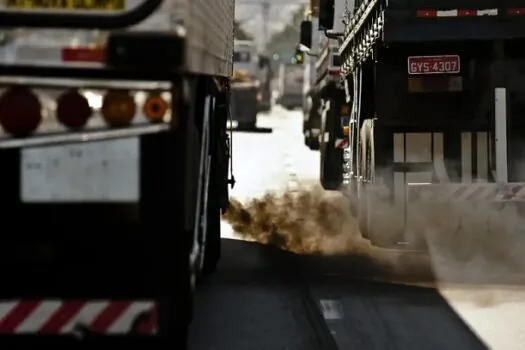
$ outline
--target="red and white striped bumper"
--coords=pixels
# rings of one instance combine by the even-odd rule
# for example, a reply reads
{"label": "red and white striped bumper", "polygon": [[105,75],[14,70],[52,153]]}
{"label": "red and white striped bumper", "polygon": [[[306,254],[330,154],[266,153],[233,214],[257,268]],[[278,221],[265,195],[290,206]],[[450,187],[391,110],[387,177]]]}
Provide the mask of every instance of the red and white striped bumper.
{"label": "red and white striped bumper", "polygon": [[334,145],[336,149],[344,149],[349,147],[349,142],[348,138],[342,138],[340,139],[336,139],[335,143]]}
{"label": "red and white striped bumper", "polygon": [[88,334],[109,335],[139,334],[144,335],[153,335],[157,332],[155,303],[151,301],[133,301],[91,300],[87,301],[75,300],[11,300],[7,301],[0,301],[0,334],[73,335],[79,336],[84,332]]}

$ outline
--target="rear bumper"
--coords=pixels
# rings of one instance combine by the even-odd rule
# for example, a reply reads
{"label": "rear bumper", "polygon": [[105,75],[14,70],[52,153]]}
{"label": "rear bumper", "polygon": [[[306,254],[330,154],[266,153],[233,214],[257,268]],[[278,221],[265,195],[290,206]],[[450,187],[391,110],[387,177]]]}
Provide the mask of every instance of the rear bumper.
{"label": "rear bumper", "polygon": [[91,300],[71,299],[67,300],[53,299],[26,299],[22,300],[6,300],[0,301],[0,336],[60,336],[80,338],[96,336],[149,336],[157,334],[157,315],[155,302],[150,300]]}
{"label": "rear bumper", "polygon": [[282,96],[281,96],[279,100],[279,103],[284,106],[295,107],[302,107],[303,103],[303,98],[302,94],[286,94]]}

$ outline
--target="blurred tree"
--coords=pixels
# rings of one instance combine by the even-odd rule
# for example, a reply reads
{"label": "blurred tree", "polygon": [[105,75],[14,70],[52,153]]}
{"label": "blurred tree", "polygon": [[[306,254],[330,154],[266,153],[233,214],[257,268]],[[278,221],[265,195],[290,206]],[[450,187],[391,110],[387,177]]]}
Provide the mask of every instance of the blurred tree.
{"label": "blurred tree", "polygon": [[300,31],[300,23],[304,18],[305,6],[300,6],[292,15],[288,24],[279,32],[273,34],[269,40],[265,50],[266,54],[271,56],[275,54],[289,54],[289,58],[281,57],[281,59],[287,60],[292,57],[295,52],[296,45],[298,44]]}
{"label": "blurred tree", "polygon": [[241,28],[241,23],[240,25],[239,21],[235,21],[234,26],[234,33],[235,39],[242,40],[251,40],[252,38],[246,31]]}

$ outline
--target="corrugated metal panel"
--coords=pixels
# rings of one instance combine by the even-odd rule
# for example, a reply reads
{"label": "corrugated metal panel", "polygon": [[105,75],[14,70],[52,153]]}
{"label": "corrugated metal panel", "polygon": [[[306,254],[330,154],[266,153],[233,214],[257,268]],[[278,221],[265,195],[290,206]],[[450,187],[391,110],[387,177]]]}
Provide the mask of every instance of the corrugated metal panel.
{"label": "corrugated metal panel", "polygon": [[188,6],[189,10],[188,19],[186,26],[188,38],[187,45],[187,53],[188,69],[195,72],[219,76],[232,76],[232,65],[233,49],[235,0],[188,0]]}

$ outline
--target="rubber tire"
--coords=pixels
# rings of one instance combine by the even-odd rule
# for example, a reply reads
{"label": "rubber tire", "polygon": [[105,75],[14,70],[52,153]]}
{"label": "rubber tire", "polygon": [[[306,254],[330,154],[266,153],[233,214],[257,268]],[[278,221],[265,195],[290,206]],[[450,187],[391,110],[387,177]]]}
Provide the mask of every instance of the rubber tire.
{"label": "rubber tire", "polygon": [[310,137],[309,140],[309,148],[312,150],[316,151],[320,150],[320,143],[318,138],[316,137]]}
{"label": "rubber tire", "polygon": [[[220,189],[223,184],[221,180],[222,175],[221,172],[219,155],[222,151],[223,146],[217,138],[212,136],[209,141],[217,143],[214,145],[210,145],[211,159],[210,180],[208,190],[208,206],[206,209],[207,228],[206,237],[206,246],[204,252],[204,259],[201,274],[208,275],[215,272],[221,255],[221,193]],[[217,135],[218,124],[211,120],[212,132]]]}
{"label": "rubber tire", "polygon": [[[207,233],[206,244],[202,269],[202,274],[205,275],[213,274],[216,270],[221,254],[221,209],[218,195],[212,186],[210,186],[210,191],[208,199],[207,218]],[[213,175],[213,169],[212,171],[212,177]]]}
{"label": "rubber tire", "polygon": [[[321,138],[323,138],[326,130],[330,136],[328,142],[323,141],[322,148],[320,144],[321,155],[320,160],[321,164],[320,175],[320,183],[325,190],[337,190],[340,188],[342,171],[342,164],[338,159],[337,155],[338,149],[335,148],[334,126],[333,116],[328,114],[325,119],[325,123],[321,128]],[[331,110],[327,112],[331,114]]]}

